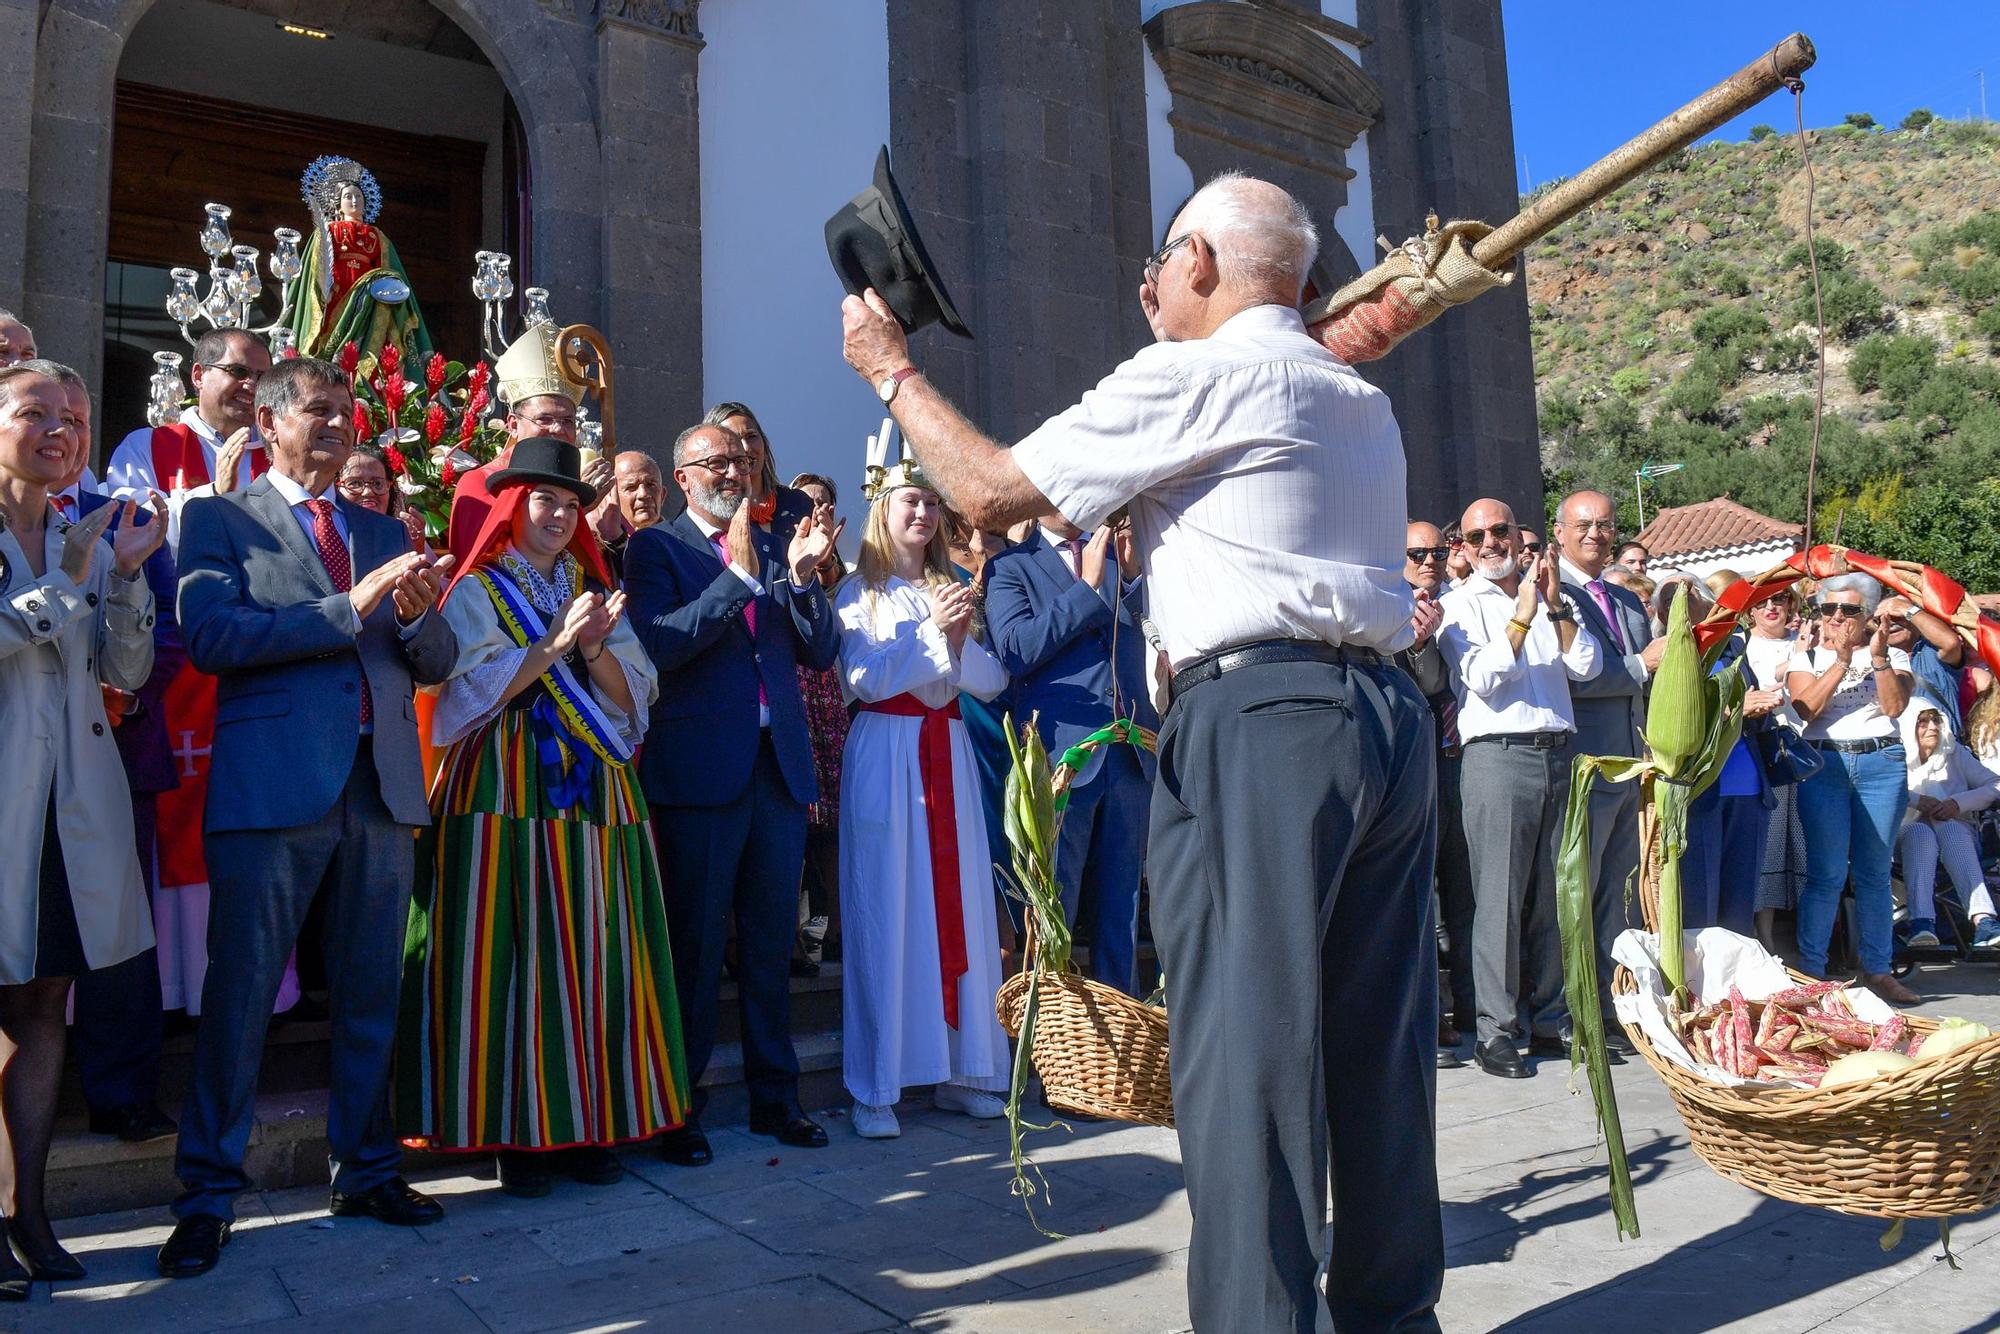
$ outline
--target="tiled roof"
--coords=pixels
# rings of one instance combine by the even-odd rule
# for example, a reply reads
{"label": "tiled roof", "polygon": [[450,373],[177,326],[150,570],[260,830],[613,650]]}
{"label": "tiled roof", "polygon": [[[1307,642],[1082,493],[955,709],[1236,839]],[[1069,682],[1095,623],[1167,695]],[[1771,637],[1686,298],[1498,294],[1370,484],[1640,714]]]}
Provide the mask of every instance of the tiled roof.
{"label": "tiled roof", "polygon": [[1650,559],[1656,559],[1788,541],[1794,548],[1804,535],[1801,524],[1782,522],[1738,504],[1725,496],[1696,504],[1660,510],[1636,539],[1646,547]]}

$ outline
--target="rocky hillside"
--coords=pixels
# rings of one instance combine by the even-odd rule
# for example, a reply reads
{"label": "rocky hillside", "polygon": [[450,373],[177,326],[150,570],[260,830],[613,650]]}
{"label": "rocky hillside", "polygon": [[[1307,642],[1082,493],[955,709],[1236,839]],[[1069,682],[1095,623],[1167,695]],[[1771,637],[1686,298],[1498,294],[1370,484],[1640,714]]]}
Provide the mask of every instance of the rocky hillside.
{"label": "rocky hillside", "polygon": [[[1755,129],[1752,140],[1691,149],[1567,224],[1530,254],[1527,270],[1540,401],[1544,475],[1551,495],[1588,483],[1624,499],[1628,523],[1633,470],[1646,462],[1682,462],[1686,468],[1647,487],[1648,500],[1672,505],[1723,494],[1781,518],[1802,518],[1814,375],[1812,291],[1804,233],[1807,188],[1796,137]],[[2000,128],[1977,122],[1946,122],[1916,112],[1897,130],[1852,123],[1813,131],[1814,220],[1827,331],[1827,413],[1820,450],[1820,528],[1859,546],[1865,540],[1957,570],[1986,586],[2000,587],[2000,516],[1990,522],[1991,542],[1965,526],[2000,512]]]}

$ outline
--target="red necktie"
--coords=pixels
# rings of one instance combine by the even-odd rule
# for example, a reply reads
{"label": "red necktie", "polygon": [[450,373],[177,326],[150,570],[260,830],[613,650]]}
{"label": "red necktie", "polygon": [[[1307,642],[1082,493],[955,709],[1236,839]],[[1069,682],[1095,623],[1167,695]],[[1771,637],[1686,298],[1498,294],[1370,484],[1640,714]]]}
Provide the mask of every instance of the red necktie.
{"label": "red necktie", "polygon": [[1082,537],[1079,536],[1066,540],[1063,545],[1068,552],[1074,575],[1082,579],[1081,556],[1085,543]]}
{"label": "red necktie", "polygon": [[67,519],[72,515],[75,509],[76,502],[74,498],[66,494],[58,494],[50,498],[62,515]]}
{"label": "red necktie", "polygon": [[[352,585],[350,555],[334,522],[332,502],[322,498],[309,498],[306,503],[313,515],[312,531],[318,553],[337,591],[350,592]],[[372,702],[364,670],[363,674],[360,719],[362,727],[368,726],[372,719]]]}
{"label": "red necktie", "polygon": [[[720,531],[711,535],[711,540],[717,549],[718,556],[727,568],[732,562],[727,547],[726,535]],[[755,645],[757,620],[754,596],[746,606],[743,613],[745,624]],[[760,710],[768,707],[767,696],[760,674],[758,695]]]}

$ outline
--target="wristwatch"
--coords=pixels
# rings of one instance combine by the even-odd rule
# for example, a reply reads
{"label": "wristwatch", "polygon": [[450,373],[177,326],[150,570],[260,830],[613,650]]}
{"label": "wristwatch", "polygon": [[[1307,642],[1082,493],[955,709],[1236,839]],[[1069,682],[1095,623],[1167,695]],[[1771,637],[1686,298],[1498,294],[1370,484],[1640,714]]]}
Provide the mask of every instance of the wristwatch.
{"label": "wristwatch", "polygon": [[1565,598],[1557,603],[1545,605],[1545,613],[1548,619],[1553,622],[1559,622],[1572,620],[1575,613]]}
{"label": "wristwatch", "polygon": [[906,366],[881,380],[875,387],[882,404],[888,405],[893,402],[903,381],[922,373],[913,366]]}

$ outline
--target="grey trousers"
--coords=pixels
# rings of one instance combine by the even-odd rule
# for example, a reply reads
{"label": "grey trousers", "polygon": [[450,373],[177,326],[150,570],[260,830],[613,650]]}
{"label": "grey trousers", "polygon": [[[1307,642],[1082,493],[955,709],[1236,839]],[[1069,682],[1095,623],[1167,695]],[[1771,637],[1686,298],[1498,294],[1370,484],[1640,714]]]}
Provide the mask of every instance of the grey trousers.
{"label": "grey trousers", "polygon": [[1549,749],[1500,740],[1468,741],[1461,760],[1463,823],[1472,858],[1474,909],[1472,961],[1478,1011],[1477,1040],[1483,1044],[1502,1034],[1518,1035],[1524,978],[1531,1033],[1537,1036],[1558,1036],[1567,1017],[1559,928],[1556,914],[1555,865],[1570,782],[1571,747],[1566,739]]}
{"label": "grey trousers", "polygon": [[1314,1286],[1331,1172],[1333,1224],[1326,1299],[1336,1330],[1433,1330],[1444,1265],[1435,1161],[1436,962],[1431,887],[1435,834],[1433,722],[1423,699],[1401,669],[1308,662],[1244,667],[1192,688],[1174,702],[1161,735],[1148,858],[1153,920],[1173,1021],[1171,1056],[1176,1115],[1193,1223],[1187,1287],[1193,1324],[1200,1331],[1313,1331],[1318,1304]]}
{"label": "grey trousers", "polygon": [[178,1219],[201,1213],[233,1220],[235,1196],[251,1185],[243,1166],[266,1030],[284,968],[315,895],[326,894],[324,936],[332,1029],[328,1132],[333,1188],[351,1195],[395,1177],[402,1153],[388,1111],[389,1080],[415,859],[413,829],[396,822],[380,796],[375,764],[364,738],[343,793],[319,821],[290,829],[214,832],[204,839],[212,893],[208,935],[209,966],[204,983],[192,1082],[180,1123],[176,1171],[185,1189],[172,1206]]}
{"label": "grey trousers", "polygon": [[1629,927],[1644,927],[1636,877],[1639,861],[1639,787],[1636,781],[1616,785],[1596,784],[1590,799],[1591,838],[1590,845],[1593,914],[1598,942],[1597,968],[1600,1014],[1613,1015],[1610,987],[1615,967],[1610,950],[1620,934]]}

